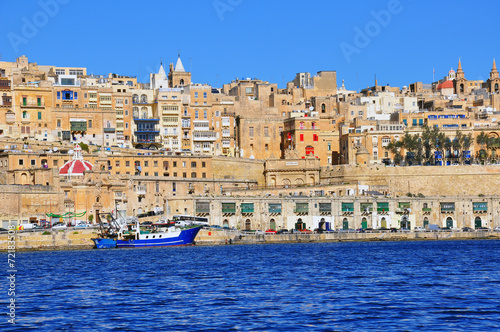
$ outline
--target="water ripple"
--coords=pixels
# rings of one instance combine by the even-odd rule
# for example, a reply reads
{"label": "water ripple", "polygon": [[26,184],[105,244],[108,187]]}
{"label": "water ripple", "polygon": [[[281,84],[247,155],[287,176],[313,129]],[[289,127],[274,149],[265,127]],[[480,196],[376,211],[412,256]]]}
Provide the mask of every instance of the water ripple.
{"label": "water ripple", "polygon": [[17,253],[16,327],[2,324],[2,331],[26,330],[47,331],[128,331],[147,330],[190,331],[350,331],[354,330],[415,331],[474,331],[497,330],[500,319],[500,273],[500,241],[420,241],[414,242],[318,243],[144,249],[140,250],[97,250]]}

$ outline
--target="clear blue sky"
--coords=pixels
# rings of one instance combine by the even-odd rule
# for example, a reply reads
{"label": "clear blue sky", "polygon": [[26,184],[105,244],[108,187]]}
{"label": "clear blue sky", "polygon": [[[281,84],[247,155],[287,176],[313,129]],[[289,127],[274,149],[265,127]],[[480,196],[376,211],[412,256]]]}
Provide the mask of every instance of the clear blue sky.
{"label": "clear blue sky", "polygon": [[[487,79],[494,56],[500,59],[500,44],[498,37],[498,17],[500,1],[468,1],[393,0],[387,1],[267,1],[259,0],[107,1],[48,0],[34,1],[5,1],[0,2],[2,12],[0,50],[3,61],[13,61],[19,55],[27,55],[31,61],[41,64],[64,66],[86,66],[89,73],[100,74],[114,73],[135,76],[142,82],[146,82],[149,72],[157,70],[161,59],[166,63],[175,62],[179,50],[186,69],[192,71],[193,81],[220,86],[238,77],[254,77],[278,83],[281,87],[299,72],[306,71],[312,74],[322,70],[336,70],[339,86],[344,78],[348,89],[360,89],[373,84],[376,73],[379,84],[401,86],[418,81],[431,82],[434,67],[436,80],[445,76],[451,67],[456,68],[460,56],[467,79]],[[58,1],[58,7],[41,5]],[[374,13],[390,13],[390,16],[380,14],[377,22]],[[369,32],[363,39],[358,31]]]}

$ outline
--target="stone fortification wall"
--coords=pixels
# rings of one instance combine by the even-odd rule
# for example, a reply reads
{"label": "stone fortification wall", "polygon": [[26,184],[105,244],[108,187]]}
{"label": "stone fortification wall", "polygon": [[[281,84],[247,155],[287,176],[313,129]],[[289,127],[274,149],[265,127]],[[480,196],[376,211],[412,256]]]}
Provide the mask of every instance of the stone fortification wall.
{"label": "stone fortification wall", "polygon": [[264,162],[260,160],[256,160],[239,158],[213,157],[212,162],[212,173],[215,179],[241,179],[257,181],[259,186],[263,185],[265,184],[264,169]]}
{"label": "stone fortification wall", "polygon": [[391,194],[402,196],[408,193],[417,194],[442,196],[453,195],[496,195],[500,184],[500,165],[494,165],[478,166],[474,165],[458,166],[422,166],[400,167],[371,166],[367,167],[347,166],[332,166],[321,168],[321,183],[355,183],[373,186],[388,186]]}

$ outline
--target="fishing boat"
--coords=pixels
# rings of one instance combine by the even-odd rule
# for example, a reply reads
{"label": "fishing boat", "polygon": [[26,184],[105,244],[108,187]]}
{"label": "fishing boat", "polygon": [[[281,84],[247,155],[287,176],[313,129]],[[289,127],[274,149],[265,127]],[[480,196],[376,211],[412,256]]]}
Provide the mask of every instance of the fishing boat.
{"label": "fishing boat", "polygon": [[[192,245],[202,225],[195,225],[183,227],[177,227],[174,222],[163,221],[153,224],[147,229],[142,229],[137,219],[135,225],[125,224],[120,223],[110,214],[103,214],[104,218],[100,218],[101,231],[99,237],[92,239],[97,249],[136,247],[173,246]],[[105,226],[101,219],[109,220],[109,225]]]}

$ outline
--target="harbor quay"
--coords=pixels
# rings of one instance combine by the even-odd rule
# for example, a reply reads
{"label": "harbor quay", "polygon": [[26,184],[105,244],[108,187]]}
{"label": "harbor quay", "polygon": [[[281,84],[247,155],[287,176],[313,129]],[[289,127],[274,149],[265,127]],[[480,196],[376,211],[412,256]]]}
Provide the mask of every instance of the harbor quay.
{"label": "harbor quay", "polygon": [[[319,233],[307,234],[298,233],[288,234],[259,234],[244,231],[208,228],[200,230],[195,241],[195,245],[211,246],[228,245],[257,244],[304,243],[370,241],[395,241],[448,240],[472,240],[487,239],[496,240],[500,239],[500,232],[485,230],[470,232],[452,231],[441,231],[425,232],[403,231],[393,232],[389,230],[384,231],[380,230],[361,232],[342,231],[318,234]],[[43,230],[16,232],[16,251],[72,250],[91,249],[95,246],[91,239],[96,237],[99,231],[98,229],[69,229],[49,231]],[[8,234],[0,234],[0,251],[4,252],[8,251]]]}
{"label": "harbor quay", "polygon": [[[172,214],[177,214],[181,211],[193,215],[207,217],[212,225],[217,225],[223,228],[243,230],[314,230],[319,229],[326,230],[387,229],[391,228],[413,230],[417,227],[428,229],[430,225],[435,225],[439,228],[450,229],[460,229],[467,227],[472,229],[493,228],[500,226],[500,196],[469,196],[389,197],[380,194],[338,197],[326,195],[321,190],[311,193],[315,196],[295,195],[284,195],[272,196],[268,193],[265,197],[245,196],[195,197],[190,200],[170,198],[166,201],[166,212]],[[184,206],[186,210],[179,210]]]}

